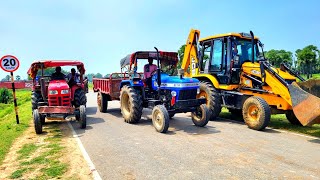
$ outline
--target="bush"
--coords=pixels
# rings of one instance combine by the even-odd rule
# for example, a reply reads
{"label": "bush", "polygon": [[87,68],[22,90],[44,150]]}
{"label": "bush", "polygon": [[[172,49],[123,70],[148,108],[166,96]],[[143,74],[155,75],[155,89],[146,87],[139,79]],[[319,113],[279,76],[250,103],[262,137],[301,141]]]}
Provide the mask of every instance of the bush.
{"label": "bush", "polygon": [[0,88],[0,103],[8,104],[13,98],[13,96],[11,92],[6,88]]}

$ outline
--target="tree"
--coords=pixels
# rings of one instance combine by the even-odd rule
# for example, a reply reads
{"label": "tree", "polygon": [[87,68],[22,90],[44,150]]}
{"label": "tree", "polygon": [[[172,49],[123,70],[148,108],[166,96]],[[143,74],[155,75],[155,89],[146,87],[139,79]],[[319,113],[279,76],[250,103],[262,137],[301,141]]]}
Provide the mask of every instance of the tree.
{"label": "tree", "polygon": [[184,55],[186,45],[183,45],[179,48],[178,53],[179,60],[177,66],[177,67],[181,67],[182,62]]}
{"label": "tree", "polygon": [[288,64],[286,65],[292,66],[293,62],[293,56],[292,52],[283,50],[277,50],[271,49],[270,51],[266,51],[265,53],[265,57],[270,61],[270,63],[277,67],[280,67],[280,64],[283,63]]}
{"label": "tree", "polygon": [[317,47],[313,45],[309,45],[305,47],[306,48],[296,50],[296,55],[297,59],[298,67],[304,74],[307,74],[307,78],[310,78],[314,70],[316,70],[316,66],[318,63],[319,51]]}
{"label": "tree", "polygon": [[103,78],[103,75],[101,73],[97,73],[96,75],[95,73],[95,78]]}
{"label": "tree", "polygon": [[20,81],[21,79],[20,75],[17,75],[16,78],[17,81]]}

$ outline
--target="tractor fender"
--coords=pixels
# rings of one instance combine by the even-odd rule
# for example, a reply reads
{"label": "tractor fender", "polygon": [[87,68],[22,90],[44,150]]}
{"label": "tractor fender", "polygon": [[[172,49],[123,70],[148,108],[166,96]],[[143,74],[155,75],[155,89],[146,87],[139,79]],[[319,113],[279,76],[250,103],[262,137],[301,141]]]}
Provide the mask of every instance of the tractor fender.
{"label": "tractor fender", "polygon": [[213,75],[207,74],[198,74],[200,75],[195,75],[191,77],[194,78],[195,78],[201,81],[205,80],[211,82],[212,84],[215,88],[219,88],[219,83],[217,79]]}
{"label": "tractor fender", "polygon": [[121,88],[125,85],[129,85],[131,87],[136,88],[136,87],[140,88],[144,86],[141,80],[137,81],[139,80],[135,81],[140,83],[135,84],[133,81],[134,80],[122,80],[120,84],[119,90],[120,89],[121,91]]}

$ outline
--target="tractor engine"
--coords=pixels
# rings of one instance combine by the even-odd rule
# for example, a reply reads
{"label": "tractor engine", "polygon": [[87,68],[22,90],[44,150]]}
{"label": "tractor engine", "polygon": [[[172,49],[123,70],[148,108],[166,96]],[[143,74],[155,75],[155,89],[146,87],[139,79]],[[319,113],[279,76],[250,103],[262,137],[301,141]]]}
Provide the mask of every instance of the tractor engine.
{"label": "tractor engine", "polygon": [[65,80],[54,80],[50,82],[48,88],[48,100],[49,106],[70,106],[71,104],[71,93],[68,85]]}

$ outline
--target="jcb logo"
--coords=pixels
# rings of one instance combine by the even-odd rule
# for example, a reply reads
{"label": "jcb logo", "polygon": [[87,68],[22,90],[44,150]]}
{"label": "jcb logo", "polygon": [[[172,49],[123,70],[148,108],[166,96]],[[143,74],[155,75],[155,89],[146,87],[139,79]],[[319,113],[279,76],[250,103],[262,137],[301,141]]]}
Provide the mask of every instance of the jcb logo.
{"label": "jcb logo", "polygon": [[191,58],[191,69],[192,75],[196,75],[196,62],[193,56]]}

